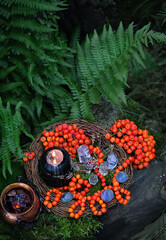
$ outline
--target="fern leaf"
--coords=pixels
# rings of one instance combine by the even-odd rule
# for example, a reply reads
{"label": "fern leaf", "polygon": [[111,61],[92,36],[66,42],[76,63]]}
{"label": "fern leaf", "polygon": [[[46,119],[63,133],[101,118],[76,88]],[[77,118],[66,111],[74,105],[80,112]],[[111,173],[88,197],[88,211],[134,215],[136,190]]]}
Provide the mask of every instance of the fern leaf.
{"label": "fern leaf", "polygon": [[81,117],[80,109],[79,102],[78,101],[74,101],[71,108],[70,112],[69,119],[80,119]]}
{"label": "fern leaf", "polygon": [[112,58],[114,58],[119,54],[119,50],[117,46],[117,40],[116,36],[113,32],[112,28],[109,24],[109,26],[107,34],[107,42],[110,50],[109,51],[110,54]]}
{"label": "fern leaf", "polygon": [[27,19],[26,17],[26,19],[22,17],[20,17],[16,16],[18,17],[13,17],[10,23],[11,26],[15,28],[24,29],[25,29],[36,32],[51,32],[56,31],[52,28],[50,28],[46,26],[44,26],[38,23],[32,19]]}
{"label": "fern leaf", "polygon": [[88,96],[91,103],[94,104],[99,104],[100,100],[100,96],[99,98],[100,94],[97,88],[95,87],[93,87],[87,91]]}
{"label": "fern leaf", "polygon": [[14,66],[10,67],[6,69],[1,69],[0,72],[0,79],[4,79],[6,76],[17,68],[17,66]]}
{"label": "fern leaf", "polygon": [[100,40],[98,35],[95,29],[94,32],[94,33],[91,39],[91,51],[94,59],[95,59],[98,66],[99,70],[104,70],[103,62],[103,58],[102,53]]}
{"label": "fern leaf", "polygon": [[14,83],[1,84],[0,92],[2,93],[3,92],[9,91],[15,88],[22,86],[24,83],[22,82],[12,82]]}
{"label": "fern leaf", "polygon": [[90,104],[89,100],[88,95],[89,94],[85,93],[81,95],[79,99],[80,108],[82,117],[89,120],[93,120],[93,117],[91,111]]}
{"label": "fern leaf", "polygon": [[146,68],[140,56],[136,50],[132,49],[128,52],[130,52],[132,56],[136,59],[137,62],[145,68]]}
{"label": "fern leaf", "polygon": [[117,35],[118,45],[121,52],[123,52],[123,50],[125,46],[125,41],[124,30],[122,22],[121,21],[117,30]]}

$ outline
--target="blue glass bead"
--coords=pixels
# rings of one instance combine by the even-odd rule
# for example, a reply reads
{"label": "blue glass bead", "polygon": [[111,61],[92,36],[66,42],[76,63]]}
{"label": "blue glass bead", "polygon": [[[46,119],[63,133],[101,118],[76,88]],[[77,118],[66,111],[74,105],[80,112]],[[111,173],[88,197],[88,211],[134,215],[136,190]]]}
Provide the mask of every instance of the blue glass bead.
{"label": "blue glass bead", "polygon": [[101,198],[104,202],[108,202],[112,200],[114,196],[114,194],[112,190],[108,189],[104,190],[101,194]]}
{"label": "blue glass bead", "polygon": [[128,174],[124,172],[118,172],[116,176],[117,181],[120,183],[126,182],[128,179]]}
{"label": "blue glass bead", "polygon": [[72,200],[73,198],[73,193],[69,192],[66,192],[62,195],[61,200],[64,202],[68,202]]}

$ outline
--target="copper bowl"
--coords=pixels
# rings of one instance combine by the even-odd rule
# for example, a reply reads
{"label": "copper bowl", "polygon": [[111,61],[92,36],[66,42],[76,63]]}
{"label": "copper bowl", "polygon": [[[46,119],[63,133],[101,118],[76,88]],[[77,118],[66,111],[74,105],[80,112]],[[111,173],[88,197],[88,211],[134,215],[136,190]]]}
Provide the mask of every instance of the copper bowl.
{"label": "copper bowl", "polygon": [[[0,205],[0,212],[2,216],[5,221],[11,224],[23,224],[32,223],[36,218],[39,213],[40,209],[40,205],[41,205],[39,197],[36,191],[35,191],[28,185],[24,183],[20,183],[20,182],[18,183],[14,183],[9,185],[3,190],[1,194]],[[7,193],[14,188],[22,188],[28,191],[30,194],[32,200],[32,204],[31,205],[25,212],[19,213],[12,213],[7,211],[4,206],[4,200],[5,198]]]}

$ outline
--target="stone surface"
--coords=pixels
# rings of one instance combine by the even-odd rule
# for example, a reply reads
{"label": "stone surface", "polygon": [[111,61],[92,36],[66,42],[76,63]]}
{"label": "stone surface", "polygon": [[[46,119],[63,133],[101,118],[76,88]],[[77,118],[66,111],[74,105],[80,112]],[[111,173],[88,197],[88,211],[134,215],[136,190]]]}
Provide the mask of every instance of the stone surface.
{"label": "stone surface", "polygon": [[166,213],[164,214],[163,214],[157,219],[152,223],[146,226],[143,231],[140,232],[133,236],[130,240],[165,240],[166,234]]}
{"label": "stone surface", "polygon": [[95,122],[100,125],[104,127],[108,128],[114,123],[117,118],[118,120],[119,112],[119,111],[117,107],[104,99],[105,98],[101,97],[101,101],[99,105],[94,105],[93,107],[93,111]]}
{"label": "stone surface", "polygon": [[116,178],[119,183],[123,183],[127,181],[128,179],[128,174],[122,171],[120,172],[118,172],[116,176]]}
{"label": "stone surface", "polygon": [[[131,199],[128,205],[125,206],[118,204],[109,209],[108,209],[107,213],[102,215],[100,219],[104,226],[98,235],[98,239],[103,240],[110,240],[110,235],[112,240],[129,240],[133,236],[143,230],[146,226],[150,224],[159,217],[166,207],[166,203],[165,196],[166,188],[164,187],[166,183],[166,159],[163,161],[158,161],[154,159],[150,164],[148,168],[145,168],[141,170],[134,170],[134,175],[133,179],[132,184],[129,188],[131,192]],[[151,240],[150,238],[144,238],[147,240]]]}

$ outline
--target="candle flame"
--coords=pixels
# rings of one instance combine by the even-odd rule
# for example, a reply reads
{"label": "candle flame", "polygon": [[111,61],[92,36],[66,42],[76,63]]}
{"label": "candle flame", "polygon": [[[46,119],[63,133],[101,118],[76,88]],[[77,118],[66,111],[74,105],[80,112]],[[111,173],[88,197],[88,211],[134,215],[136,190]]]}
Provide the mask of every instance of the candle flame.
{"label": "candle flame", "polygon": [[54,150],[52,153],[52,157],[55,157],[56,156],[56,152]]}

